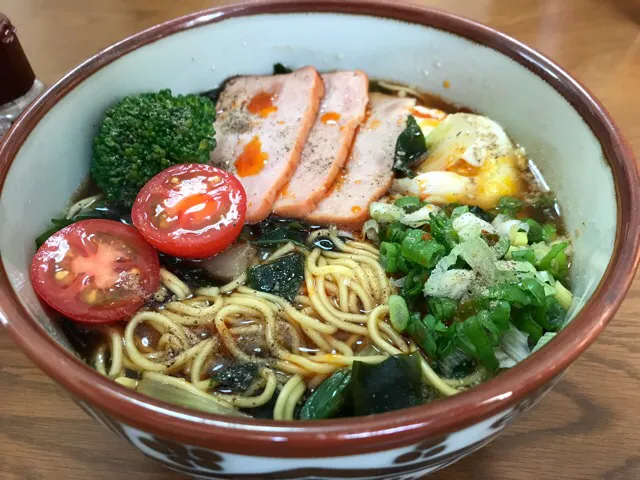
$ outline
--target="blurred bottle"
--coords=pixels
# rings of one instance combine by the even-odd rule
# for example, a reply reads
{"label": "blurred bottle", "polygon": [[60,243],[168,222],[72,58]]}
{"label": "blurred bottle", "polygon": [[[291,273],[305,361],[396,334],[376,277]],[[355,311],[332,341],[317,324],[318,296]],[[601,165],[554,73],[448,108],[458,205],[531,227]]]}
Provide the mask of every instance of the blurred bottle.
{"label": "blurred bottle", "polygon": [[44,89],[44,86],[36,77],[15,33],[15,28],[6,16],[0,13],[0,138],[5,133],[20,114]]}

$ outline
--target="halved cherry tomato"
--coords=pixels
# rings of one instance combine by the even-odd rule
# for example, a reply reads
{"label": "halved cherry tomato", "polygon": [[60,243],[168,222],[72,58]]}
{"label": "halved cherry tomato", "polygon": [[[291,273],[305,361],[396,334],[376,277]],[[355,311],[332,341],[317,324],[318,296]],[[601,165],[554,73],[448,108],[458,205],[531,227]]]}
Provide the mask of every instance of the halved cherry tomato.
{"label": "halved cherry tomato", "polygon": [[132,221],[148,242],[162,252],[178,257],[195,258],[204,258],[209,257],[223,250],[237,238],[243,227],[246,211],[246,195],[243,186],[235,176],[211,166],[200,164],[183,164],[169,167],[151,179],[138,194],[132,210]]}
{"label": "halved cherry tomato", "polygon": [[97,219],[79,221],[64,228],[50,237],[39,249],[32,260],[31,271],[31,282],[38,295],[53,308],[73,320],[90,323],[107,323],[126,319],[134,314],[158,288],[160,282],[158,253],[144,239],[135,228],[116,221]]}

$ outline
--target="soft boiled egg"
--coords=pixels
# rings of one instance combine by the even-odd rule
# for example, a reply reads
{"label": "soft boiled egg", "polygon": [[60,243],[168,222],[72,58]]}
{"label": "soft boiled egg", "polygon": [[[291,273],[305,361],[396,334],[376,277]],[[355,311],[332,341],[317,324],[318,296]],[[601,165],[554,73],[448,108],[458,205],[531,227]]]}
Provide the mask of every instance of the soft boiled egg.
{"label": "soft boiled egg", "polygon": [[[423,200],[435,203],[457,203],[475,205],[488,209],[495,207],[499,199],[504,196],[513,196],[519,194],[524,185],[520,175],[526,164],[523,149],[516,148],[499,124],[483,116],[463,113],[456,113],[437,120],[436,126],[426,125],[424,129],[417,114],[417,121],[423,131],[427,130],[426,140],[428,151],[427,157],[417,168],[418,175],[412,179],[407,178],[395,180],[392,189],[398,193],[418,196]],[[435,123],[435,117],[431,121]]]}

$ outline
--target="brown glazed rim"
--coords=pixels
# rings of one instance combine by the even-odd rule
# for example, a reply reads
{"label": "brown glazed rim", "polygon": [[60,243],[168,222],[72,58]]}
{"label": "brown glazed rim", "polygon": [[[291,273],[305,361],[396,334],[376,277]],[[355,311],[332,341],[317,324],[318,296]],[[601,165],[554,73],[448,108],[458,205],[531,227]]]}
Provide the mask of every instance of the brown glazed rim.
{"label": "brown glazed rim", "polygon": [[132,50],[178,32],[235,17],[271,13],[327,12],[385,17],[445,30],[491,48],[511,58],[551,85],[577,110],[598,138],[613,173],[618,205],[617,233],[612,257],[603,279],[594,294],[576,318],[543,350],[498,377],[459,395],[427,405],[370,417],[312,422],[280,422],[229,418],[190,411],[137,394],[101,376],[55,342],[21,305],[0,263],[0,318],[4,318],[11,336],[37,365],[80,400],[105,412],[118,421],[165,438],[227,452],[275,457],[327,457],[378,451],[411,444],[428,437],[442,436],[492,416],[526,398],[565,370],[593,341],[615,314],[632,282],[640,257],[640,190],[633,154],[606,110],[587,90],[552,61],[512,38],[478,23],[441,11],[389,1],[346,1],[271,0],[206,10],[169,21],[132,36],[102,51],[70,72],[30,106],[13,127],[0,147],[0,188],[21,145],[42,117],[77,85],[99,69]]}

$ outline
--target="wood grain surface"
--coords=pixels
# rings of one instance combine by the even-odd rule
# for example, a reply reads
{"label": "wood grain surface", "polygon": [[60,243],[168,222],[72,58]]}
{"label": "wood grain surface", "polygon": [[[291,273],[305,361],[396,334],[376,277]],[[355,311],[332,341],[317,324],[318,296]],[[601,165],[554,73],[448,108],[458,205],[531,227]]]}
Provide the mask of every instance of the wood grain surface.
{"label": "wood grain surface", "polygon": [[[640,479],[640,287],[638,278],[617,316],[596,343],[577,361],[555,388],[535,409],[526,415],[489,446],[429,478],[447,480],[532,479]],[[545,53],[582,81],[604,104],[618,122],[635,151],[640,152],[640,0],[437,0],[421,2],[452,11],[492,26]],[[178,480],[182,477],[147,459],[84,414],[56,384],[43,374],[12,344],[5,331],[0,331],[0,479],[61,479]],[[185,0],[0,0],[0,9],[18,26],[20,39],[38,76],[48,85],[96,51],[128,35],[176,16],[226,2]]]}

